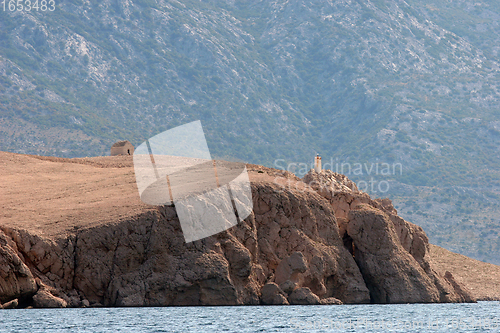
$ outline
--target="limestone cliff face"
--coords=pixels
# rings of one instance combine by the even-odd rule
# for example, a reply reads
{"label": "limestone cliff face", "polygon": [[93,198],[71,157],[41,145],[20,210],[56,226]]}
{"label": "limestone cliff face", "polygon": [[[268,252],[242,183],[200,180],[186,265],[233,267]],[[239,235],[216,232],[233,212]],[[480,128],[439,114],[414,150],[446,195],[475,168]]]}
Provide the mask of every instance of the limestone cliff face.
{"label": "limestone cliff face", "polygon": [[[76,231],[70,236],[53,239],[46,239],[22,230],[4,227],[0,233],[0,301],[4,303],[14,299],[22,299],[23,304],[40,307],[85,306],[253,305],[262,304],[337,304],[342,303],[459,302],[472,300],[451,277],[441,277],[430,268],[428,261],[428,242],[423,230],[399,218],[389,201],[375,201],[357,190],[354,184],[336,174],[308,174],[303,181],[287,175],[290,186],[282,185],[275,171],[262,169],[261,173],[274,180],[256,180],[251,183],[255,210],[247,219],[228,231],[186,245],[174,207],[166,206],[144,212],[132,218]],[[315,179],[314,187],[301,186]]]}
{"label": "limestone cliff face", "polygon": [[17,248],[14,242],[4,234],[0,232],[0,304],[5,303],[14,299],[22,299],[32,296],[37,290],[35,281],[31,272],[22,260],[20,255],[16,250]]}
{"label": "limestone cliff face", "polygon": [[303,180],[329,201],[333,207],[339,223],[340,233],[345,245],[351,252],[364,278],[365,283],[370,291],[371,301],[375,303],[454,302],[471,302],[475,299],[459,286],[454,284],[453,276],[440,276],[430,266],[428,238],[422,228],[406,221],[399,217],[390,200],[386,199],[373,200],[365,193],[358,191],[356,185],[344,176],[327,170],[320,173],[311,170]]}

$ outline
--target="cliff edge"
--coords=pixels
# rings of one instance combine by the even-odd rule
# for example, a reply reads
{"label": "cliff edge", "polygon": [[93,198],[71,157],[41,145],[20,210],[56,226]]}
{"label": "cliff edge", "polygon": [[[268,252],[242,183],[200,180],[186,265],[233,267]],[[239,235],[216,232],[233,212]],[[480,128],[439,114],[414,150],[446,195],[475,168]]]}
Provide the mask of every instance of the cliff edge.
{"label": "cliff edge", "polygon": [[302,179],[283,171],[248,164],[254,207],[252,215],[236,226],[216,235],[187,244],[184,240],[175,208],[171,206],[154,207],[142,204],[137,193],[131,157],[126,156],[67,159],[0,153],[3,173],[0,177],[2,187],[0,237],[0,303],[5,307],[159,306],[182,305],[329,304],[354,303],[471,302],[477,297],[468,290],[466,281],[455,279],[455,272],[441,271],[442,264],[433,262],[427,237],[422,229],[400,218],[389,200],[373,200],[344,176],[329,171],[311,172]]}

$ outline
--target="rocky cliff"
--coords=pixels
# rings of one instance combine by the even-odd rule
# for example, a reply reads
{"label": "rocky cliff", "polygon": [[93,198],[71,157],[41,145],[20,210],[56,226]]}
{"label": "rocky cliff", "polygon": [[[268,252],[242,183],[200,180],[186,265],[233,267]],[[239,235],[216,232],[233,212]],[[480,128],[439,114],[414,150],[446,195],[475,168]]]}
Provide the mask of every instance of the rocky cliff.
{"label": "rocky cliff", "polygon": [[[131,162],[127,157],[64,160],[1,153],[6,172],[1,180],[10,182],[1,206],[3,215],[0,227],[0,302],[6,307],[154,306],[187,305],[326,304],[353,303],[468,302],[475,300],[448,272],[439,275],[430,265],[428,241],[423,229],[400,218],[389,200],[373,200],[344,176],[328,171],[318,174],[312,171],[301,180],[290,173],[249,165],[254,211],[249,217],[231,229],[199,241],[185,244],[175,208],[171,206],[151,207],[140,203],[133,181]],[[15,176],[23,175],[23,170],[31,170],[32,181],[22,187]],[[70,171],[87,175],[86,179],[63,176]],[[123,201],[119,207],[114,206],[115,195],[120,195],[120,188]],[[30,192],[37,200],[30,200]],[[62,176],[67,182],[59,182]]]}

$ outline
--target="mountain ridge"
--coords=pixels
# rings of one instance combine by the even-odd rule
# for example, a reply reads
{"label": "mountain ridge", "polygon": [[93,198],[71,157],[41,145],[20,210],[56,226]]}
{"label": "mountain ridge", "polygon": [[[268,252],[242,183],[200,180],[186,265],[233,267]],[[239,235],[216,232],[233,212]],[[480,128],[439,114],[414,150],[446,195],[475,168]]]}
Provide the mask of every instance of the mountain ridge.
{"label": "mountain ridge", "polygon": [[[194,120],[202,120],[211,152],[216,157],[274,166],[277,159],[285,159],[286,163],[308,163],[316,153],[343,163],[402,163],[403,175],[376,175],[375,180],[392,183],[388,194],[405,217],[422,225],[437,244],[497,264],[500,245],[494,240],[500,229],[496,213],[500,205],[500,179],[497,149],[500,140],[498,120],[499,73],[497,48],[500,7],[484,1],[443,3],[429,0],[397,1],[338,1],[329,3],[272,1],[183,1],[104,1],[97,3],[59,0],[55,12],[0,12],[0,149],[14,152],[69,157],[107,155],[114,140],[128,139],[135,145],[160,132]],[[470,206],[486,205],[486,209],[461,209],[461,202],[474,202]],[[448,225],[458,230],[456,237],[441,233]],[[357,181],[371,181],[371,176],[347,175]],[[465,236],[474,224],[474,244]],[[435,222],[420,214],[430,212]]]}

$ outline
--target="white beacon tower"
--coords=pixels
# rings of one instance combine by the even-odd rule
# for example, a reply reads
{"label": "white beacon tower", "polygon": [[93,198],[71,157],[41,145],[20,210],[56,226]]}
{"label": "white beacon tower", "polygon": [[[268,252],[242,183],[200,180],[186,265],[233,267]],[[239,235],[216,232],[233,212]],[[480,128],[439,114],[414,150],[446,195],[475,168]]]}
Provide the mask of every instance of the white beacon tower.
{"label": "white beacon tower", "polygon": [[320,173],[322,169],[322,165],[321,158],[318,153],[315,158],[314,164],[314,168],[317,173]]}

